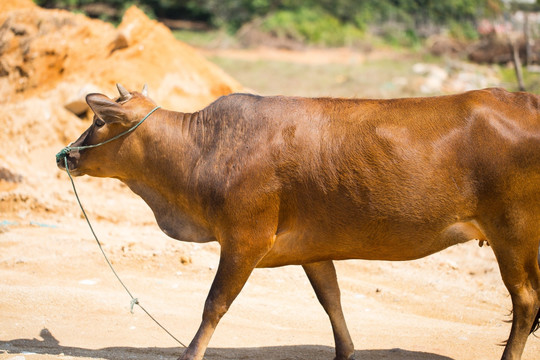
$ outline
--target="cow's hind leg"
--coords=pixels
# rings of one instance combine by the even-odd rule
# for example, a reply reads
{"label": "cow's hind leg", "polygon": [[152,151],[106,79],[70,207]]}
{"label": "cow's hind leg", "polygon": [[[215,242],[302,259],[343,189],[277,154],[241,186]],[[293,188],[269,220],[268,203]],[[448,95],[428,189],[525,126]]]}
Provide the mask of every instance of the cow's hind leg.
{"label": "cow's hind leg", "polygon": [[528,336],[538,325],[538,319],[540,308],[540,265],[538,259],[538,251],[539,241],[509,236],[504,239],[494,239],[491,243],[501,271],[502,278],[511,296],[513,307],[513,315],[511,332],[502,357],[503,360],[519,360],[523,352]]}
{"label": "cow's hind leg", "polygon": [[340,291],[334,266],[332,261],[327,261],[302,265],[315,291],[317,298],[329,316],[333,330],[335,340],[336,352],[336,360],[349,360],[353,359],[354,350],[354,346],[345,322],[342,310],[340,297]]}

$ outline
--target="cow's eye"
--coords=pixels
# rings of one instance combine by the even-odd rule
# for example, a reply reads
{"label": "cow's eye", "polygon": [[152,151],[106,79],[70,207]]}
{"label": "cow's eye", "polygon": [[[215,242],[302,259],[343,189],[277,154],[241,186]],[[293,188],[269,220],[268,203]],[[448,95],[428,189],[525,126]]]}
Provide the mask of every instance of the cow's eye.
{"label": "cow's eye", "polygon": [[98,118],[95,121],[95,126],[97,127],[101,127],[106,124],[105,123],[103,120],[102,120]]}

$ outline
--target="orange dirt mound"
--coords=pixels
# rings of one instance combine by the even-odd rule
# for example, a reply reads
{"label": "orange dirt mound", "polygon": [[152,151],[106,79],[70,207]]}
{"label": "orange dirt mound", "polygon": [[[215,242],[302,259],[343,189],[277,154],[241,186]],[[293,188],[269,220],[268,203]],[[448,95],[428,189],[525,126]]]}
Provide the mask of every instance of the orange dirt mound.
{"label": "orange dirt mound", "polygon": [[127,88],[137,88],[147,82],[154,91],[154,97],[173,107],[195,109],[205,105],[216,97],[241,88],[239,84],[205,59],[189,46],[176,40],[170,31],[163,25],[148,18],[142,11],[135,7],[128,9],[118,29],[107,23],[60,10],[46,10],[36,7],[3,13],[4,22],[0,28],[0,98],[4,101],[16,100],[54,88],[61,81],[92,85],[110,91],[116,82],[122,82]]}
{"label": "orange dirt mound", "polygon": [[2,21],[2,13],[4,13],[18,9],[31,8],[37,7],[32,0],[2,0],[2,2],[0,2],[0,21]]}
{"label": "orange dirt mound", "polygon": [[[218,97],[242,89],[240,84],[204,58],[193,48],[175,39],[172,33],[162,24],[149,18],[136,7],[129,8],[117,30],[110,24],[61,10],[47,10],[36,6],[29,0],[1,0],[0,5],[0,127],[0,182],[5,185],[0,187],[1,213],[12,213],[21,209],[32,210],[31,201],[18,201],[14,200],[39,198],[45,209],[55,209],[57,201],[64,199],[63,195],[51,195],[51,189],[56,188],[58,171],[54,159],[55,152],[72,140],[89,124],[84,96],[90,92],[100,92],[116,97],[115,83],[122,83],[127,89],[140,91],[144,83],[148,83],[151,97],[162,107],[182,111],[194,111],[203,107]],[[2,173],[13,173],[18,182],[3,178]]]}

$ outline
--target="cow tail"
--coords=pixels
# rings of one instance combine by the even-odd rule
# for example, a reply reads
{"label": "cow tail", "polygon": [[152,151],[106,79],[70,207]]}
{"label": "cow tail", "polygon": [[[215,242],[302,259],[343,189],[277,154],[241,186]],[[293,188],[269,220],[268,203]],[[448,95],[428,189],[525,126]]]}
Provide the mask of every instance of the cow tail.
{"label": "cow tail", "polygon": [[[532,326],[531,329],[530,333],[532,334],[538,330],[540,329],[540,308],[539,308]],[[539,246],[538,255],[538,263],[540,269],[540,248]]]}
{"label": "cow tail", "polygon": [[540,329],[540,308],[539,310],[534,321],[532,326],[531,329],[530,333],[532,334],[536,332],[536,331]]}

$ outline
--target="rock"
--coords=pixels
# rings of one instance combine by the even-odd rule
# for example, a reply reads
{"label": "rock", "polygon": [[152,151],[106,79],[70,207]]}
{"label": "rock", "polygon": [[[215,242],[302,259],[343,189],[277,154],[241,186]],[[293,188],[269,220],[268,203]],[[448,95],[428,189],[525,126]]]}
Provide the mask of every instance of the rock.
{"label": "rock", "polygon": [[99,88],[92,84],[87,84],[78,90],[76,94],[71,97],[64,106],[67,110],[78,116],[85,114],[89,110],[89,106],[86,102],[86,95],[91,94],[89,93],[104,92]]}

